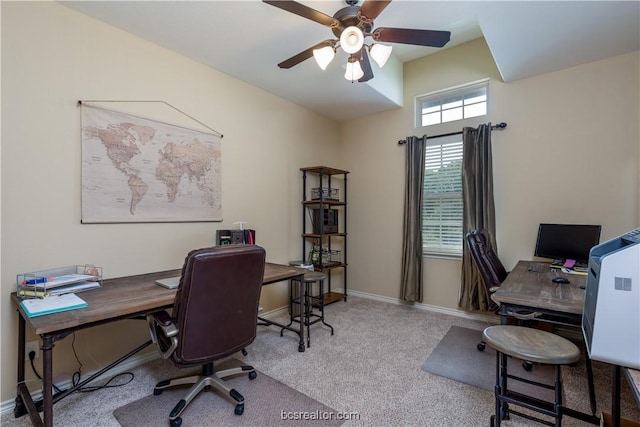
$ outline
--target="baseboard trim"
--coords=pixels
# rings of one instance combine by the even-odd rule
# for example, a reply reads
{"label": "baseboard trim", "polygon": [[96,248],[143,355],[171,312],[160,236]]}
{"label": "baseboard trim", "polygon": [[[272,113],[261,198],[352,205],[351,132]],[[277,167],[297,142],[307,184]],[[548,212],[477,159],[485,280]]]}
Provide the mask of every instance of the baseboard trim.
{"label": "baseboard trim", "polygon": [[[399,299],[358,291],[349,291],[349,295],[399,305],[403,305],[422,310],[439,313],[475,320],[492,323],[498,323],[497,316],[490,316],[466,312],[459,310],[418,303],[408,303]],[[156,351],[150,354],[134,356],[129,359],[95,380],[107,378],[133,369],[144,364],[160,358],[160,356]],[[10,399],[0,404],[0,416],[13,416],[12,412],[15,405],[15,399]],[[273,318],[288,314],[288,306],[284,306],[264,313],[260,313],[260,317],[268,318]],[[66,389],[72,386],[71,379],[61,383],[56,383],[56,386],[62,389]],[[33,392],[33,398],[35,402],[42,398],[42,388]],[[343,289],[336,289],[335,292],[344,292]],[[87,378],[96,371],[86,374]]]}
{"label": "baseboard trim", "polygon": [[[493,324],[497,324],[501,321],[498,316],[494,315],[468,312],[461,310],[454,309],[422,303],[409,303],[397,298],[388,297],[364,292],[351,290],[348,294],[350,296],[355,296],[380,301],[394,304],[412,307],[421,310],[444,314],[450,315],[467,319],[480,321]],[[336,292],[344,292],[341,288],[340,290],[336,290]]]}

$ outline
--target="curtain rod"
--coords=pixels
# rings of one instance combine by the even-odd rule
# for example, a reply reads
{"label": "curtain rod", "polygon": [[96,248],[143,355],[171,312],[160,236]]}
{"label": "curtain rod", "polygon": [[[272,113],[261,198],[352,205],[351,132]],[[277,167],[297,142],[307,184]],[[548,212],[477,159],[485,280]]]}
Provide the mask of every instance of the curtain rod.
{"label": "curtain rod", "polygon": [[[463,134],[463,131],[456,131],[458,132],[453,132],[444,134],[429,136],[427,136],[427,139],[438,138]],[[491,128],[493,130],[501,130],[507,127],[507,125],[504,121],[495,125],[492,125]],[[397,145],[402,145],[406,143],[406,140],[399,140]]]}

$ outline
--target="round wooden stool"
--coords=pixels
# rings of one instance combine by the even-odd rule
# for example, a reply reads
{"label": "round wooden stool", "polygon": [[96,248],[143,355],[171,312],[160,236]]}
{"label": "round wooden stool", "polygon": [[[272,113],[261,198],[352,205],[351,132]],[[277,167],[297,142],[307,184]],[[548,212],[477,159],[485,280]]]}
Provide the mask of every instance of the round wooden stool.
{"label": "round wooden stool", "polygon": [[[315,323],[320,322],[331,329],[331,335],[335,334],[332,326],[326,323],[324,317],[324,282],[326,275],[320,272],[311,271],[304,274],[304,296],[295,297],[291,291],[290,308],[290,321],[289,326],[294,322],[303,322],[307,329],[307,347],[310,347],[310,326]],[[318,293],[314,295],[312,287],[315,282],[318,282]],[[292,305],[299,305],[301,313],[297,314]],[[313,313],[314,306],[319,308],[319,313]],[[282,328],[280,334],[282,337],[284,328]]]}
{"label": "round wooden stool", "polygon": [[[538,421],[548,425],[560,426],[563,413],[562,401],[561,366],[577,362],[580,358],[580,351],[577,346],[568,340],[557,335],[541,330],[515,325],[498,325],[485,328],[483,335],[486,344],[496,350],[496,383],[494,391],[495,397],[495,414],[491,416],[491,426],[500,426],[501,420],[508,419],[510,413],[529,419]],[[554,385],[550,385],[531,380],[521,378],[507,372],[507,356],[542,364],[553,365],[555,369]],[[549,402],[509,390],[507,378],[531,384],[554,391],[554,402]],[[542,413],[555,419],[555,423],[510,409],[509,403]]]}

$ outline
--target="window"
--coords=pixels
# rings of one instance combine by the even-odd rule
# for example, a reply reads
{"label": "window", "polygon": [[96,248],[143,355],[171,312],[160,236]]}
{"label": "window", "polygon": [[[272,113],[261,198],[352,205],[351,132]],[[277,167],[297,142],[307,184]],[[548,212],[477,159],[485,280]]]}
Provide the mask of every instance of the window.
{"label": "window", "polygon": [[416,110],[417,114],[416,123],[417,127],[421,127],[486,115],[488,102],[488,80],[478,83],[470,84],[454,89],[449,89],[417,97],[416,100]]}
{"label": "window", "polygon": [[423,253],[428,254],[457,256],[462,254],[462,248],[463,232],[462,227],[463,219],[462,174],[462,134],[445,137],[429,139],[425,149],[425,172],[423,188]]}

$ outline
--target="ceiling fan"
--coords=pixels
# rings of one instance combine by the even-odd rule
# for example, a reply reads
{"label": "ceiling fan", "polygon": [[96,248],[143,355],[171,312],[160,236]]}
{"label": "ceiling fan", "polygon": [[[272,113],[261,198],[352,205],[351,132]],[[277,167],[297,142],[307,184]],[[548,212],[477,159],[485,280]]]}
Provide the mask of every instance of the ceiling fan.
{"label": "ceiling fan", "polygon": [[365,0],[361,6],[357,6],[358,0],[346,0],[347,6],[337,11],[332,17],[295,1],[279,0],[263,0],[263,2],[319,23],[330,28],[336,38],[325,40],[277,64],[281,68],[288,69],[313,56],[320,67],[324,70],[334,57],[336,49],[340,47],[349,54],[345,78],[352,81],[365,82],[374,77],[369,59],[369,55],[382,67],[391,53],[392,47],[376,43],[369,45],[364,44],[365,37],[370,37],[376,42],[396,43],[436,47],[443,47],[450,39],[450,31],[441,31],[382,27],[374,28],[374,21],[378,16],[389,4],[392,0]]}

